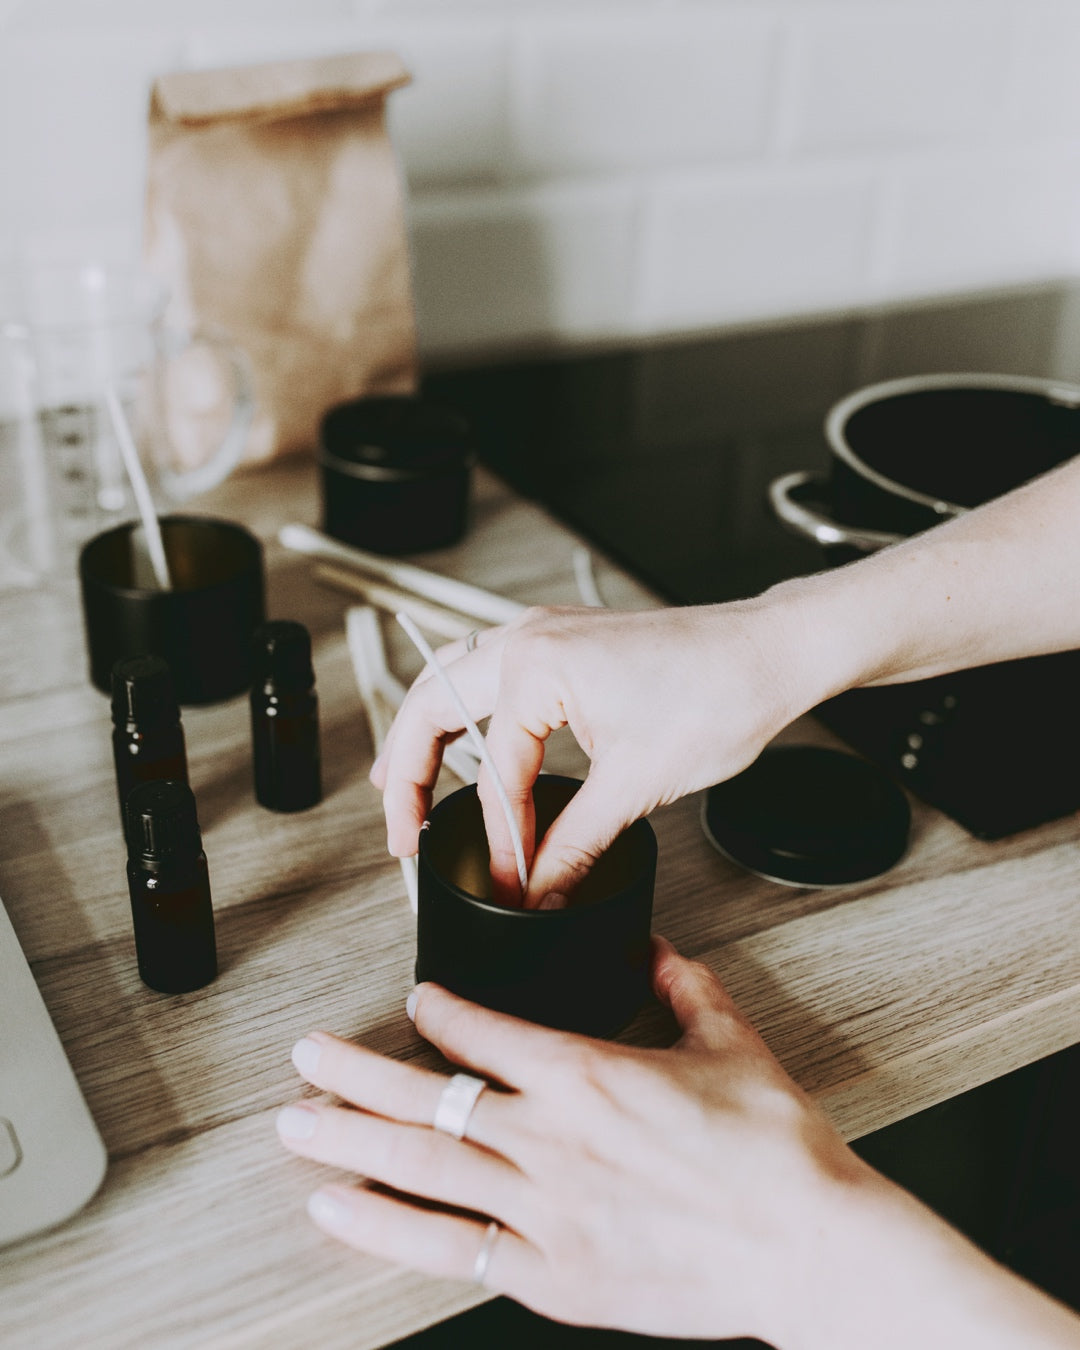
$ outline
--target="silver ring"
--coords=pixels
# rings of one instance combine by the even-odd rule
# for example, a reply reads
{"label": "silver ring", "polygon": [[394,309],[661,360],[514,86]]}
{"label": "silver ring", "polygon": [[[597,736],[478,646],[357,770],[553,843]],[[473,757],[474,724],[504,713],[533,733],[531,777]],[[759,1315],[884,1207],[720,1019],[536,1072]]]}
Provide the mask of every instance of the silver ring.
{"label": "silver ring", "polygon": [[495,1242],[501,1230],[498,1222],[492,1221],[488,1225],[475,1261],[471,1280],[478,1285],[483,1285],[487,1272]]}
{"label": "silver ring", "polygon": [[486,1086],[484,1081],[471,1075],[459,1073],[450,1078],[442,1090],[436,1106],[433,1121],[434,1129],[460,1140],[465,1138],[468,1123],[477,1100]]}
{"label": "silver ring", "polygon": [[465,649],[467,653],[473,652],[476,648],[480,629],[475,628],[467,634],[465,641]]}

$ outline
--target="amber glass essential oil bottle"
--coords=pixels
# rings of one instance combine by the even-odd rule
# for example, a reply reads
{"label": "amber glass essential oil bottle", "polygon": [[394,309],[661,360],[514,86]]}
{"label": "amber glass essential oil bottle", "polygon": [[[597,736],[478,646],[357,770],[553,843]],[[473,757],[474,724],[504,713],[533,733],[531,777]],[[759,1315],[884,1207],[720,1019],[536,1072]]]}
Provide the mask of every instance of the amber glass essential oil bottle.
{"label": "amber glass essential oil bottle", "polygon": [[250,703],[255,797],[262,806],[278,812],[298,812],[316,805],[322,798],[318,708],[309,632],[303,624],[289,620],[276,620],[259,627],[254,636]]}
{"label": "amber glass essential oil bottle", "polygon": [[128,881],[140,978],[151,988],[164,993],[187,993],[211,982],[217,975],[216,941],[207,862],[202,846],[194,795],[186,783],[166,780],[137,784],[127,800]]}
{"label": "amber glass essential oil bottle", "polygon": [[138,783],[160,780],[188,781],[185,738],[169,665],[157,655],[138,655],[117,662],[111,672],[112,742],[121,817],[125,817],[127,797]]}

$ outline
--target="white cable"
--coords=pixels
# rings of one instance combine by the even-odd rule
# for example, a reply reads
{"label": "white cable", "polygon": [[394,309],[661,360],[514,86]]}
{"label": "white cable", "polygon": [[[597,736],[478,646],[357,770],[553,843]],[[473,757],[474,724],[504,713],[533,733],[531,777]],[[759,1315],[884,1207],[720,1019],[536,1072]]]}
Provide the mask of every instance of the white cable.
{"label": "white cable", "polygon": [[[389,669],[380,626],[374,611],[370,606],[353,606],[347,613],[346,620],[349,648],[358,682],[364,669],[368,683],[368,690],[360,689],[371,722],[373,704],[377,718],[382,713],[378,706],[379,696],[394,713],[402,706],[407,690]],[[465,784],[475,783],[480,761],[473,747],[463,739],[446,744],[443,751],[443,765]],[[380,750],[389,728],[389,724],[375,734],[376,748]]]}
{"label": "white cable", "polygon": [[527,868],[521,835],[513,815],[508,795],[492,759],[485,740],[468,711],[461,696],[430,646],[410,617],[402,612],[395,617],[450,696],[462,720],[463,724],[492,780],[511,835],[522,896],[526,895],[528,880]]}
{"label": "white cable", "polygon": [[573,554],[573,565],[580,598],[584,604],[591,607],[607,608],[597,586],[590,551],[583,547],[576,547]]}

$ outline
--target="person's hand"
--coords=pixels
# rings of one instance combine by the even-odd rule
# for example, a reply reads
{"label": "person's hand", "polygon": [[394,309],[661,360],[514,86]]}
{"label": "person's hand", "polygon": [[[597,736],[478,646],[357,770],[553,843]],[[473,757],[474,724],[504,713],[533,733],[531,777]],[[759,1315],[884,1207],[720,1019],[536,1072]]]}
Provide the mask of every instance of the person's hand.
{"label": "person's hand", "polygon": [[[466,653],[464,641],[445,645],[438,654],[475,721],[491,715],[486,741],[516,816],[531,865],[526,903],[530,908],[568,894],[620,831],[658,806],[723,779],[747,766],[776,732],[817,700],[818,686],[805,678],[811,667],[790,660],[791,628],[777,606],[770,614],[758,601],[730,605],[627,613],[585,609],[534,609],[510,625],[481,633],[476,649]],[[429,808],[445,742],[462,731],[461,717],[439,681],[426,672],[410,689],[371,777],[383,791],[390,852],[402,857],[416,853],[418,832]],[[531,787],[541,769],[547,737],[567,725],[591,761],[586,781],[534,852]],[[497,898],[519,903],[520,891],[510,833],[486,770],[477,781],[490,845],[493,884]]]}
{"label": "person's hand", "polygon": [[440,1277],[475,1280],[555,1320],[670,1337],[756,1336],[783,1350],[956,1350],[1079,1350],[1080,1319],[992,1261],[850,1151],[819,1109],[789,1078],[710,971],[654,939],[653,986],[679,1024],[682,1036],[671,1050],[636,1049],[551,1031],[476,1007],[431,984],[419,986],[409,1002],[418,1030],[449,1058],[492,1081],[467,1115],[462,1140],[431,1128],[449,1078],[316,1031],[296,1044],[292,1059],[306,1080],[351,1105],[304,1099],[278,1113],[278,1133],[292,1151],[363,1177],[360,1185],[333,1184],[313,1193],[308,1212],[325,1232],[357,1249]]}
{"label": "person's hand", "polygon": [[305,1079],[360,1109],[307,1099],[283,1111],[279,1128],[288,1147],[308,1157],[336,1165],[401,1194],[454,1207],[458,1212],[435,1212],[366,1186],[335,1185],[315,1193],[310,1209],[318,1225],[360,1250],[440,1276],[470,1279],[491,1218],[501,1225],[486,1268],[485,1286],[558,1320],[681,1337],[779,1333],[777,1302],[797,1301],[804,1268],[828,1210],[830,1186],[867,1171],[785,1073],[706,967],[683,959],[665,941],[654,941],[653,986],[680,1024],[681,1038],[672,1050],[641,1050],[553,1032],[472,1005],[431,984],[417,987],[413,1011],[417,1029],[451,1059],[507,1088],[481,1092],[462,1143],[430,1128],[446,1077],[386,1058],[320,1032],[301,1041],[293,1057]]}

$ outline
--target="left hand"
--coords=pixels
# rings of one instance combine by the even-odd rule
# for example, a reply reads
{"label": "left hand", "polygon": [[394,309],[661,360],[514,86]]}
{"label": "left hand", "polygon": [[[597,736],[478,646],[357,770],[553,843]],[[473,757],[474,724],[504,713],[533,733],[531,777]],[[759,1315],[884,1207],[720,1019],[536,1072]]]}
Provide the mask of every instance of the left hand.
{"label": "left hand", "polygon": [[312,1196],[311,1215],[328,1233],[357,1248],[440,1277],[472,1278],[490,1218],[499,1223],[483,1284],[557,1320],[649,1333],[702,1338],[775,1332],[777,1309],[800,1302],[789,1285],[800,1279],[837,1178],[868,1173],[809,1099],[791,1081],[706,967],[682,958],[663,939],[654,941],[653,987],[681,1024],[682,1037],[672,1050],[645,1050],[554,1032],[471,1005],[433,984],[418,986],[413,1008],[417,1028],[449,1058],[508,1088],[482,1091],[462,1142],[430,1128],[446,1076],[392,1060],[321,1032],[301,1040],[293,1058],[307,1080],[361,1109],[308,1100],[284,1110],[278,1122],[285,1144],[298,1153],[344,1168],[399,1192],[485,1217],[433,1211],[362,1186],[331,1185]]}

